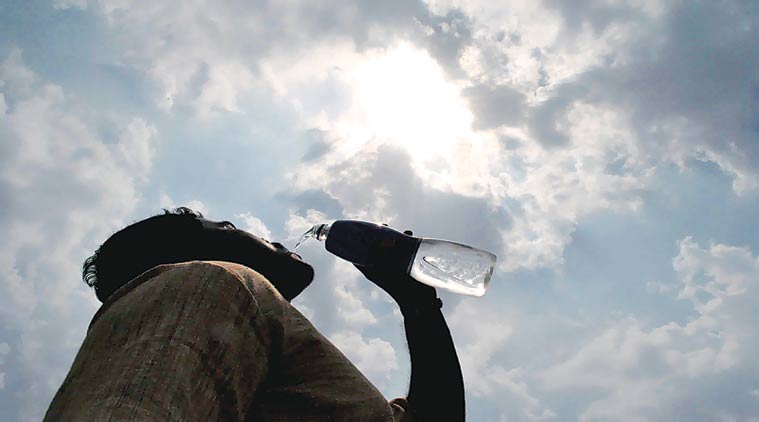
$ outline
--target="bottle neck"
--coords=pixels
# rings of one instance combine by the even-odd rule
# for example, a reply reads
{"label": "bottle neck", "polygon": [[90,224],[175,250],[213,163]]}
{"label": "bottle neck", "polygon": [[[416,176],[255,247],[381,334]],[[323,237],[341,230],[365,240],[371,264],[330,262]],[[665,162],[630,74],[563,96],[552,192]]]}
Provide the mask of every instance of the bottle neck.
{"label": "bottle neck", "polygon": [[319,241],[324,241],[327,237],[329,233],[331,226],[328,224],[320,224],[314,233],[314,238]]}

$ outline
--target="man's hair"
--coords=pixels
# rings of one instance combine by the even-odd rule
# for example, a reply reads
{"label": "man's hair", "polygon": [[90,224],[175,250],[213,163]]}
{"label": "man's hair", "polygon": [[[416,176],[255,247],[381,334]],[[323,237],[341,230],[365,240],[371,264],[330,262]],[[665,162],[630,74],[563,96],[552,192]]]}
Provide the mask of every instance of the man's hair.
{"label": "man's hair", "polygon": [[84,282],[95,290],[97,298],[103,303],[114,292],[135,277],[157,265],[182,262],[202,258],[198,240],[202,230],[202,224],[196,219],[203,217],[201,213],[186,207],[180,207],[173,210],[164,209],[164,213],[136,222],[113,234],[84,262],[82,276]]}

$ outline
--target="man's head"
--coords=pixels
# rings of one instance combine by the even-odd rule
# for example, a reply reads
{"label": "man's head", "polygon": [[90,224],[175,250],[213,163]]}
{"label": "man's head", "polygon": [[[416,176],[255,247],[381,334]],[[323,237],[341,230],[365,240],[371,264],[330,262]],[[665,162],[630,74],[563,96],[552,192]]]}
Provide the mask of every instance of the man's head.
{"label": "man's head", "polygon": [[205,219],[202,214],[181,206],[172,212],[165,210],[164,214],[151,217],[133,224],[111,235],[83,265],[83,281],[94,288],[99,301],[103,302],[114,292],[133,278],[157,265],[198,260],[217,260],[242,264],[262,274],[289,300],[298,295],[313,279],[313,268],[279,243],[272,243],[241,230],[236,229],[234,225],[226,221],[219,222]]}

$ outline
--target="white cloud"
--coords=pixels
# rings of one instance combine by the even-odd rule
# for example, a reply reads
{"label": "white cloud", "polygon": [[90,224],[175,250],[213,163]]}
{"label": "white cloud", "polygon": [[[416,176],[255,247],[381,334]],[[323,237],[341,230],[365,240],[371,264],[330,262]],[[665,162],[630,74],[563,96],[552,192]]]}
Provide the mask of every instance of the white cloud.
{"label": "white cloud", "polygon": [[[8,339],[18,357],[19,365],[6,371],[17,371],[21,384],[19,392],[20,420],[40,420],[44,407],[61,381],[83,336],[87,321],[97,307],[94,295],[79,279],[81,262],[113,229],[121,225],[134,209],[140,198],[136,189],[151,167],[156,131],[141,118],[127,116],[115,122],[121,133],[116,144],[104,144],[91,120],[93,112],[73,98],[68,97],[62,87],[41,81],[23,62],[21,50],[15,49],[4,59],[0,68],[0,81],[7,108],[0,121],[0,163],[0,183],[5,213],[0,229],[7,234],[0,242],[0,320],[19,337]],[[48,344],[58,345],[54,352]]]}
{"label": "white cloud", "polygon": [[304,296],[300,295],[292,301],[292,305],[298,309],[298,311],[302,313],[305,317],[311,321],[314,321],[316,314],[315,310],[314,310],[305,303]]}
{"label": "white cloud", "polygon": [[397,359],[395,351],[391,344],[381,339],[375,338],[366,338],[358,332],[352,331],[342,331],[329,336],[332,342],[369,378],[375,381],[377,385],[382,385],[389,381],[391,373],[395,371],[398,367]]}
{"label": "white cloud", "polygon": [[456,335],[457,352],[461,362],[467,392],[477,397],[498,398],[497,406],[503,418],[519,420],[549,420],[556,417],[555,412],[548,408],[535,396],[525,379],[527,371],[522,367],[507,368],[500,364],[495,354],[507,349],[514,327],[507,314],[474,301],[461,301],[448,318],[450,328]]}
{"label": "white cloud", "polygon": [[351,264],[340,259],[335,259],[333,269],[330,276],[334,281],[334,288],[333,292],[335,300],[336,312],[344,324],[351,327],[365,327],[371,325],[376,324],[377,320],[367,304],[363,301],[357,293],[359,290],[357,281],[359,274],[358,270]]}
{"label": "white cloud", "polygon": [[[476,131],[459,87],[444,78],[439,66],[426,64],[430,57],[406,45],[357,53],[349,44],[315,51],[295,58],[286,51],[265,66],[276,69],[295,61],[285,72],[265,72],[272,85],[282,87],[278,92],[297,106],[304,119],[329,136],[328,153],[304,163],[288,175],[294,188],[323,190],[342,204],[345,212],[353,218],[390,222],[398,220],[399,214],[387,199],[413,191],[413,183],[389,191],[378,176],[375,182],[370,165],[384,147],[405,150],[415,174],[427,189],[453,194],[484,198],[495,205],[507,204],[514,219],[510,230],[501,230],[508,245],[498,254],[508,258],[500,261],[501,269],[508,271],[559,266],[577,222],[581,217],[600,210],[635,211],[641,206],[640,192],[645,188],[652,166],[639,151],[623,115],[589,104],[577,104],[561,119],[562,131],[574,147],[561,150],[541,148],[526,127],[502,127],[487,131]],[[444,93],[434,97],[435,109],[412,103],[417,96],[432,101],[432,97],[407,86],[400,95],[382,84],[393,84],[396,71],[417,79],[436,84],[434,91]],[[307,98],[315,89],[332,85],[353,93],[349,102],[327,114],[318,102],[309,109]],[[494,119],[503,114],[503,107],[513,107],[518,122],[524,106],[495,103],[485,105],[493,108]],[[372,193],[371,200],[356,201],[357,190]],[[392,122],[366,119],[372,115],[390,116]],[[400,106],[409,103],[415,104],[413,112]],[[609,163],[618,163],[619,170],[609,171]],[[329,70],[336,62],[340,65],[339,73]],[[474,107],[481,119],[483,110]],[[405,71],[411,65],[417,73]],[[446,134],[438,136],[436,130],[442,130]],[[395,110],[389,114],[383,107]],[[435,117],[424,118],[426,112]],[[516,145],[504,148],[510,142]]]}
{"label": "white cloud", "polygon": [[[387,143],[409,150],[415,172],[427,186],[446,192],[486,198],[501,206],[508,206],[515,217],[513,229],[502,233],[509,241],[499,255],[513,257],[500,263],[506,271],[561,266],[563,253],[580,218],[602,209],[635,210],[641,206],[640,192],[647,188],[648,178],[659,163],[683,162],[694,150],[677,144],[676,118],[661,125],[670,136],[663,149],[644,138],[631,107],[611,107],[592,78],[610,84],[646,59],[638,53],[652,27],[661,32],[669,16],[663,6],[651,2],[583,4],[578,12],[563,2],[515,2],[506,7],[494,3],[445,1],[426,2],[433,14],[418,12],[402,43],[380,31],[374,44],[361,42],[364,30],[350,24],[350,18],[372,20],[362,2],[344,13],[331,12],[335,21],[326,26],[319,18],[320,6],[308,4],[299,10],[288,3],[274,5],[266,12],[193,4],[178,14],[165,12],[174,6],[159,1],[138,10],[118,1],[99,2],[113,29],[131,34],[143,48],[128,57],[130,65],[148,71],[163,88],[158,101],[189,105],[198,114],[209,115],[219,111],[244,111],[244,99],[270,90],[297,112],[305,129],[317,127],[331,135],[327,155],[296,171],[291,180],[298,189],[324,188],[340,202],[351,201],[329,187],[331,176],[323,174]],[[518,120],[493,130],[474,130],[469,123],[489,113],[472,105],[473,117],[460,93],[460,88],[486,85],[516,93],[513,102],[508,95],[490,105],[493,117],[513,108]],[[745,192],[754,186],[752,173],[723,150],[704,148],[700,156],[709,158],[736,177],[736,191]],[[452,53],[468,73],[455,82],[447,78],[451,64],[442,59]],[[375,212],[352,209],[353,217],[392,220],[398,216],[395,211]],[[342,169],[341,176],[358,179],[367,174],[364,169],[354,166]],[[450,45],[434,47],[435,37],[453,37]],[[374,189],[375,205],[393,193]],[[240,27],[248,29],[247,44],[237,35]],[[268,26],[278,27],[277,37],[267,37]],[[390,15],[404,21],[403,9]],[[560,148],[547,149],[535,145],[564,145]],[[161,42],[167,30],[172,44]],[[194,19],[202,8],[205,20]],[[431,53],[419,48],[427,43]]]}
{"label": "white cloud", "polygon": [[236,218],[240,219],[244,222],[244,226],[239,228],[248,232],[256,235],[265,239],[272,239],[272,234],[263,221],[247,212],[245,213],[235,215]]}
{"label": "white cloud", "polygon": [[[563,253],[580,218],[603,209],[636,211],[642,204],[640,193],[648,188],[655,169],[674,163],[685,168],[692,159],[714,162],[734,178],[734,192],[746,194],[759,187],[759,174],[751,163],[759,152],[752,133],[753,121],[743,110],[752,109],[752,101],[745,95],[756,82],[745,66],[730,67],[734,78],[726,82],[719,62],[706,62],[707,53],[689,54],[684,52],[699,48],[678,37],[702,27],[690,21],[709,22],[709,15],[726,24],[692,40],[705,43],[710,54],[731,63],[737,59],[731,41],[742,47],[751,45],[752,23],[742,18],[743,26],[731,23],[742,6],[732,2],[724,8],[658,4],[654,2],[573,4],[569,2],[511,2],[506,6],[492,2],[427,1],[438,15],[463,10],[471,20],[472,41],[462,49],[458,60],[472,84],[468,91],[476,126],[488,128],[502,138],[506,147],[484,159],[491,171],[490,183],[492,195],[508,201],[516,219],[512,231],[503,234],[509,242],[504,254],[514,259],[501,263],[504,270],[560,266]],[[720,92],[720,101],[703,97],[706,92]],[[744,60],[756,62],[759,56],[750,53]],[[523,101],[522,111],[514,105]],[[526,124],[520,113],[528,115]]]}
{"label": "white cloud", "polygon": [[166,193],[162,193],[159,200],[159,204],[161,208],[167,209],[171,210],[181,206],[187,207],[202,214],[207,218],[214,218],[209,215],[209,209],[207,205],[202,201],[193,199],[182,203],[178,203]]}
{"label": "white cloud", "polygon": [[157,135],[157,130],[142,119],[133,119],[128,125],[123,133],[119,136],[118,146],[124,163],[123,168],[136,176],[142,181],[147,181],[155,153],[155,139]]}
{"label": "white cloud", "polygon": [[[681,418],[688,419],[713,419],[721,414],[749,415],[757,410],[756,405],[740,398],[756,381],[741,375],[753,372],[758,363],[754,346],[759,339],[756,327],[758,320],[754,309],[759,297],[759,259],[747,248],[716,244],[704,249],[688,237],[679,242],[680,250],[673,263],[681,284],[677,297],[690,300],[697,315],[684,325],[674,322],[648,329],[638,318],[629,317],[610,326],[566,360],[547,369],[542,376],[546,388],[550,390],[591,390],[603,392],[601,398],[590,403],[582,414],[581,420],[606,420],[615,419],[640,420]],[[681,403],[699,401],[705,404],[680,410]],[[710,386],[719,385],[729,378],[734,382],[713,391]],[[712,399],[713,393],[723,397],[729,391],[732,399]]]}
{"label": "white cloud", "polygon": [[312,209],[308,209],[305,216],[295,213],[290,214],[285,224],[286,239],[291,242],[297,242],[303,234],[317,224],[330,223],[329,218],[322,212]]}
{"label": "white cloud", "polygon": [[646,282],[646,290],[653,293],[659,293],[663,294],[670,293],[675,290],[678,286],[671,284],[661,283],[652,281]]}
{"label": "white cloud", "polygon": [[[305,3],[285,1],[268,4],[264,7],[250,7],[248,3],[235,1],[220,5],[214,2],[203,0],[184,5],[180,11],[172,1],[160,0],[136,7],[122,0],[97,0],[90,2],[92,10],[102,13],[110,28],[131,40],[132,49],[124,54],[124,62],[150,75],[157,84],[155,103],[168,112],[187,105],[201,117],[211,117],[230,112],[244,112],[243,105],[255,91],[269,89],[260,84],[259,63],[272,52],[287,51],[297,54],[306,53],[319,43],[334,44],[356,41],[363,43],[384,43],[389,31],[376,24],[379,20],[391,27],[410,25],[404,13],[412,12],[419,8],[415,3],[390,2],[379,5],[368,2],[358,2],[336,6],[330,3],[310,2]],[[287,73],[288,67],[284,66],[274,71]]]}

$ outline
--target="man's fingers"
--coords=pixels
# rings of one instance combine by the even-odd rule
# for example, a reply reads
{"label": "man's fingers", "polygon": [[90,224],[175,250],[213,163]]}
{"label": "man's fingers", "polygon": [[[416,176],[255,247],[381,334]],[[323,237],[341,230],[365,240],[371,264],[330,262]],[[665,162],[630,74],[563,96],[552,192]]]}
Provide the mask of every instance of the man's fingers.
{"label": "man's fingers", "polygon": [[[410,230],[405,230],[403,233],[407,235],[412,236],[413,234],[414,233]],[[386,223],[382,223],[381,225],[385,227],[389,227],[390,226]]]}

